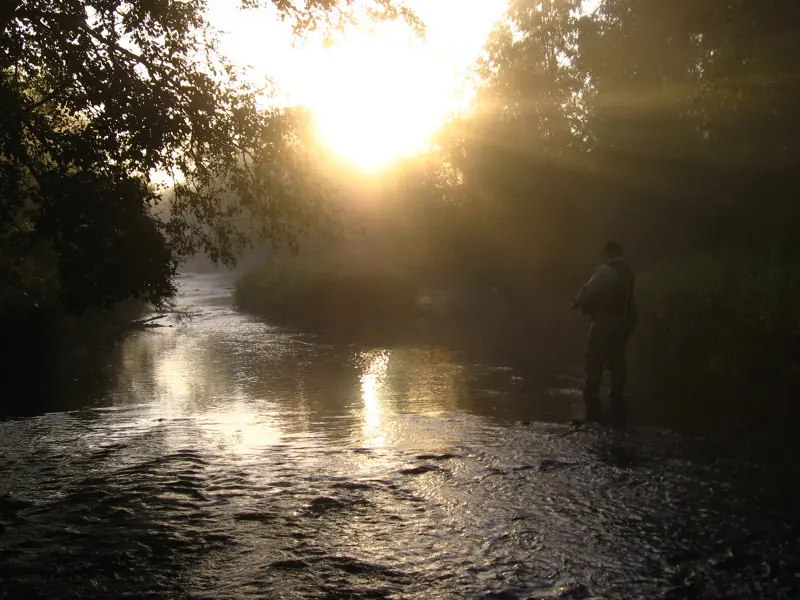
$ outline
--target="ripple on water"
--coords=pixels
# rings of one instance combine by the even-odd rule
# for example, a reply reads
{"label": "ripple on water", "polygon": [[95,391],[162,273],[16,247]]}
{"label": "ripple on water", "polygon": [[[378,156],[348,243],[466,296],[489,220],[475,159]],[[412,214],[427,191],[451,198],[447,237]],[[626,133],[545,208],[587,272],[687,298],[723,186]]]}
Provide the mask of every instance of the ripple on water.
{"label": "ripple on water", "polygon": [[[0,520],[3,545],[0,567],[11,593],[54,596],[152,593],[164,597],[189,589],[235,597],[257,596],[255,581],[288,597],[322,597],[338,589],[342,597],[477,597],[582,598],[628,589],[643,597],[686,594],[714,588],[716,594],[786,586],[796,548],[796,528],[787,530],[780,542],[754,534],[732,550],[730,538],[741,525],[744,500],[731,496],[731,485],[714,485],[726,468],[717,462],[704,466],[687,459],[660,460],[675,440],[650,433],[616,442],[593,429],[563,437],[564,430],[537,431],[525,427],[490,431],[491,437],[457,453],[383,450],[381,477],[363,479],[360,461],[342,462],[342,456],[360,457],[359,452],[303,445],[264,452],[245,466],[233,455],[214,453],[213,447],[164,453],[119,440],[76,455],[47,448],[29,449],[30,455],[70,464],[65,471],[28,469],[23,449],[17,448],[18,460],[8,462],[0,498]],[[637,459],[614,462],[607,444],[636,451]],[[49,499],[35,493],[45,481],[62,492]],[[573,573],[574,584],[559,580],[563,572]],[[59,570],[43,570],[44,565],[57,565]]]}
{"label": "ripple on water", "polygon": [[[233,313],[224,295],[195,277],[185,304],[200,316],[171,330],[133,337],[125,359],[135,366],[121,375],[114,406],[0,422],[0,598],[377,598],[433,600],[456,598],[800,598],[800,518],[795,507],[796,474],[785,465],[738,459],[705,441],[657,431],[611,432],[599,427],[546,424],[501,424],[459,412],[458,391],[450,384],[468,379],[468,369],[449,365],[431,349],[418,350],[439,368],[414,374],[415,363],[398,375],[386,369],[386,352],[325,346],[272,328]],[[511,371],[484,369],[479,387],[511,381]],[[402,404],[412,387],[423,385],[427,400],[412,410]],[[350,381],[345,390],[331,381]],[[492,404],[503,396],[483,395]]]}

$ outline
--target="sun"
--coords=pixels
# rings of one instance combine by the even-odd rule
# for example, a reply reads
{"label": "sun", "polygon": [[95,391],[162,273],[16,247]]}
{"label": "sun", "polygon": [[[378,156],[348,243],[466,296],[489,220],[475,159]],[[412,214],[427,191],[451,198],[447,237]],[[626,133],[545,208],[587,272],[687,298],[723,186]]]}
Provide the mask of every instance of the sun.
{"label": "sun", "polygon": [[238,64],[251,66],[253,74],[270,77],[285,93],[284,103],[304,106],[313,115],[316,135],[323,146],[350,165],[368,171],[380,170],[402,159],[425,152],[434,133],[452,116],[467,107],[474,94],[475,78],[471,68],[480,54],[490,32],[507,8],[507,0],[406,0],[427,28],[423,39],[405,22],[364,23],[339,32],[336,39],[313,37],[296,44],[269,11],[233,11],[229,0],[209,0],[210,18],[227,34],[223,40],[223,49]]}
{"label": "sun", "polygon": [[307,91],[302,101],[312,112],[320,141],[341,158],[358,167],[372,170],[382,168],[404,157],[416,155],[425,150],[433,133],[457,107],[445,68],[427,55],[424,45],[414,39],[398,24],[385,24],[374,31],[348,37],[341,45],[329,49],[317,64],[314,75],[308,80]]}

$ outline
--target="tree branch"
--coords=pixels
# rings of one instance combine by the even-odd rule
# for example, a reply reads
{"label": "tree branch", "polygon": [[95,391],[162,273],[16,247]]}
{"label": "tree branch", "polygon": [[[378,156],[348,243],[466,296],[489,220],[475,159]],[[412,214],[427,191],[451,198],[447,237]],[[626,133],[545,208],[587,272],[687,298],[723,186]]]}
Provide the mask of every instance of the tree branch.
{"label": "tree branch", "polygon": [[0,4],[0,33],[3,33],[11,22],[15,18],[17,10],[21,4],[22,0],[3,0]]}
{"label": "tree branch", "polygon": [[148,71],[157,73],[163,77],[165,81],[158,82],[162,85],[172,85],[169,74],[165,69],[159,68],[145,60],[145,58],[127,49],[112,41],[108,40],[93,30],[85,24],[80,24],[79,29],[104,46],[112,52],[118,53],[128,60],[145,67]]}
{"label": "tree branch", "polygon": [[70,86],[71,82],[68,82],[58,87],[38,101],[35,102],[30,105],[22,108],[23,112],[31,112],[53,100],[62,93]]}

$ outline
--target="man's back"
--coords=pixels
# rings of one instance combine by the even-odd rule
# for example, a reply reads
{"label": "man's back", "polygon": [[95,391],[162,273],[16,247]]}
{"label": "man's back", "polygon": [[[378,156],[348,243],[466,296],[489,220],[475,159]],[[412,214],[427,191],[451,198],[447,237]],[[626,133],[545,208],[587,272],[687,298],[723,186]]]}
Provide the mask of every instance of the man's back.
{"label": "man's back", "polygon": [[612,317],[620,317],[636,321],[636,309],[634,295],[635,276],[630,266],[620,257],[614,258],[599,266],[590,280],[583,286],[574,303],[594,319]]}

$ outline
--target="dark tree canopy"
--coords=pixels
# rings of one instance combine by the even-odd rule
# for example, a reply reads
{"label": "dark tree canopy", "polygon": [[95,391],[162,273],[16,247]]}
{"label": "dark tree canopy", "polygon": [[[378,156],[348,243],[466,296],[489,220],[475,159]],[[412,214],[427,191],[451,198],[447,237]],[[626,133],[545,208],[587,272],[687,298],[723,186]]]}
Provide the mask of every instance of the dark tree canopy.
{"label": "dark tree canopy", "polygon": [[[173,295],[172,278],[180,258],[202,251],[216,261],[231,263],[252,229],[278,243],[296,244],[298,235],[320,221],[322,192],[313,157],[303,143],[304,123],[302,113],[259,109],[260,90],[244,83],[236,69],[217,53],[214,29],[205,21],[205,0],[156,0],[148,2],[120,0],[6,0],[0,9],[0,257],[3,289],[22,291],[17,299],[7,290],[0,304],[33,303],[54,289],[68,308],[77,311],[134,296],[157,304]],[[243,0],[242,9],[269,6],[301,30],[351,17],[349,1],[317,0],[307,2]],[[159,208],[160,192],[150,179],[154,173],[174,173],[175,183],[168,206]],[[372,17],[412,17],[408,12],[384,0],[366,5]]]}

